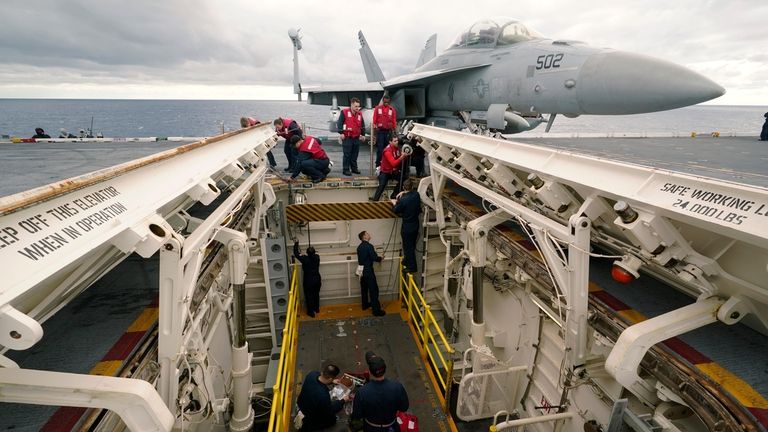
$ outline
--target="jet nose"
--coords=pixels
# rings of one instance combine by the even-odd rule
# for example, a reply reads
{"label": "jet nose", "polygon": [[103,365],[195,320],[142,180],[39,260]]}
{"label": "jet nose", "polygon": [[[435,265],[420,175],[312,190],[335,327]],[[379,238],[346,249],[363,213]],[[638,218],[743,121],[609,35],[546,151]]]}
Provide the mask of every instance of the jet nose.
{"label": "jet nose", "polygon": [[719,97],[725,93],[725,89],[709,79],[680,65],[646,56],[618,51],[607,51],[594,54],[587,59],[581,69],[577,85],[579,105],[586,114],[632,114],[667,110],[692,105]]}

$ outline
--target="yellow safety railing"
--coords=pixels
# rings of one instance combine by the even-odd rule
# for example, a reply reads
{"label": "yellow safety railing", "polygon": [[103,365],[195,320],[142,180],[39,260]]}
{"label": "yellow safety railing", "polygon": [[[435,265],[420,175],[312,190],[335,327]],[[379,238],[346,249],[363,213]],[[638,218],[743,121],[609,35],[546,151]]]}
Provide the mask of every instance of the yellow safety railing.
{"label": "yellow safety railing", "polygon": [[414,280],[412,274],[402,272],[403,266],[400,267],[399,286],[400,299],[407,311],[408,321],[419,343],[424,361],[429,365],[439,390],[439,396],[444,410],[448,412],[450,401],[450,393],[453,376],[453,359],[454,349],[448,341],[442,329],[439,325]]}
{"label": "yellow safety railing", "polygon": [[298,297],[298,266],[294,265],[289,292],[288,307],[286,313],[286,321],[282,336],[282,343],[276,381],[273,387],[273,395],[268,432],[288,432],[291,418],[292,394],[296,357],[298,350],[298,308],[299,304]]}

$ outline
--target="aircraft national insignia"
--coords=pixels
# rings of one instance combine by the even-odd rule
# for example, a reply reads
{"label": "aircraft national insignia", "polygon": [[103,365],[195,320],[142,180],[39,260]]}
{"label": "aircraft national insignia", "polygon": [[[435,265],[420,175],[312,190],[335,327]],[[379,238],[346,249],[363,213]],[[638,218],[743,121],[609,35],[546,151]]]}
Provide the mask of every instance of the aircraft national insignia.
{"label": "aircraft national insignia", "polygon": [[477,83],[473,87],[474,92],[478,95],[479,98],[484,98],[485,95],[489,93],[489,84],[487,83],[481,78],[482,79],[478,79]]}

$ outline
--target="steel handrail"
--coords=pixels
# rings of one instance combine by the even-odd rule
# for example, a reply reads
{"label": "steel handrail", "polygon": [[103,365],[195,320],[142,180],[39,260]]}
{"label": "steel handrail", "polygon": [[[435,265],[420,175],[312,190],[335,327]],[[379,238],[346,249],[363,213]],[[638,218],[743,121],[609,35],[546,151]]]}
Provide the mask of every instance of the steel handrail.
{"label": "steel handrail", "polygon": [[[447,411],[449,407],[453,370],[453,355],[455,351],[443,332],[415,282],[411,274],[405,275],[401,264],[399,278],[399,285],[400,299],[405,301],[405,307],[408,317],[408,321],[413,327],[414,333],[416,333],[426,360],[433,368],[441,396],[443,409]],[[444,372],[440,372],[441,368]]]}
{"label": "steel handrail", "polygon": [[276,381],[273,387],[273,395],[268,432],[285,432],[289,431],[291,412],[291,390],[294,378],[293,373],[296,361],[298,336],[298,266],[294,264],[289,292],[289,298],[285,324]]}

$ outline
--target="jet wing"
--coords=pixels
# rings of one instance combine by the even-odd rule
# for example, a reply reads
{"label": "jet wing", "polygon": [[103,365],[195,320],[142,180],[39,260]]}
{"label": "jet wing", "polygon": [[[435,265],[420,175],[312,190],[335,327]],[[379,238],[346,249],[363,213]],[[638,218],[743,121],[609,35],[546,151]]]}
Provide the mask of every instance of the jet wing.
{"label": "jet wing", "polygon": [[422,86],[457,73],[484,68],[490,66],[490,64],[475,65],[418,72],[405,75],[380,83],[376,82],[346,85],[342,84],[312,87],[303,87],[302,91],[306,91],[308,95],[307,100],[309,104],[317,105],[342,106],[349,106],[349,102],[352,97],[356,97],[364,103],[369,97],[374,104],[378,103],[385,90],[394,90],[409,86]]}
{"label": "jet wing", "polygon": [[475,65],[452,68],[417,72],[397,77],[386,81],[382,83],[384,89],[392,90],[407,86],[418,86],[425,85],[451,75],[461,72],[489,67],[491,64],[481,64],[479,65]]}
{"label": "jet wing", "polygon": [[[385,90],[380,83],[376,82],[371,83],[365,83],[346,85],[334,85],[311,87],[304,87],[303,90],[307,92],[307,100],[309,104],[318,105],[341,106],[349,106],[349,102],[351,98],[356,97],[365,104],[366,99],[370,98],[374,103],[378,103]],[[334,105],[334,97],[336,100]]]}

